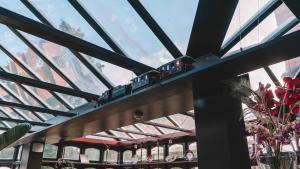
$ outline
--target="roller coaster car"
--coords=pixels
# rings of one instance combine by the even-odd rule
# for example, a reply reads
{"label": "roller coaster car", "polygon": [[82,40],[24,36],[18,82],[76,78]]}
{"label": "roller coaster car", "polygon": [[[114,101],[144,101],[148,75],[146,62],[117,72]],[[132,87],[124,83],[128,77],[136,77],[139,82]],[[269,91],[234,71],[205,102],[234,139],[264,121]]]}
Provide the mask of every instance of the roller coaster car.
{"label": "roller coaster car", "polygon": [[151,71],[145,73],[131,80],[131,83],[132,91],[137,91],[135,90],[141,89],[145,87],[153,84],[160,80],[160,72],[155,70],[151,70]]}
{"label": "roller coaster car", "polygon": [[180,73],[185,72],[193,68],[193,64],[195,61],[194,59],[188,56],[182,56],[170,62],[159,67],[158,69],[160,73],[160,77],[161,79],[173,76],[174,75]]}

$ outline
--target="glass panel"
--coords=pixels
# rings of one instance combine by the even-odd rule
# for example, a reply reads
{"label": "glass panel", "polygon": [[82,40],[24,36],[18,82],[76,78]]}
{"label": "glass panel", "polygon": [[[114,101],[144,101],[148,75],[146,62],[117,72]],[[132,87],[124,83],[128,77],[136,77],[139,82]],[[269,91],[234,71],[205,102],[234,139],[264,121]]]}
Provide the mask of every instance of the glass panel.
{"label": "glass panel", "polygon": [[62,97],[66,99],[68,103],[69,103],[74,107],[72,108],[80,106],[86,103],[87,103],[87,101],[81,98],[68,95],[59,93],[55,93]]}
{"label": "glass panel", "polygon": [[[173,123],[169,121],[166,117],[161,117],[163,118],[157,118],[159,119],[150,120],[153,122],[162,124],[174,127]],[[165,133],[170,133],[179,132],[175,130],[174,130],[161,127],[158,127],[159,129]]]}
{"label": "glass panel", "polygon": [[[128,126],[122,127],[122,129],[133,131],[141,132],[137,129],[135,129],[137,128],[132,125]],[[128,133],[128,134],[136,139],[140,138],[144,138],[146,136],[136,134]]]}
{"label": "glass panel", "polygon": [[82,16],[71,6],[69,2],[65,1],[57,0],[30,0],[35,7],[47,18],[48,18],[51,23],[52,21],[53,26],[67,33],[72,35],[83,39],[90,42],[108,49],[110,49],[110,48],[95,31],[93,28],[92,29]]}
{"label": "glass panel", "polygon": [[64,150],[63,157],[64,159],[75,160],[79,160],[79,156],[80,150],[79,148],[70,146],[66,146],[65,148],[64,146]]}
{"label": "glass panel", "polygon": [[190,130],[195,129],[195,122],[193,118],[189,116],[187,116],[180,114],[175,114],[168,117],[172,118],[177,124],[179,124],[180,127]]}
{"label": "glass panel", "polygon": [[113,150],[109,150],[109,149],[105,151],[104,154],[104,161],[108,162],[112,162],[113,163],[118,162],[118,152]]}
{"label": "glass panel", "polygon": [[15,149],[12,147],[10,148],[6,148],[0,151],[0,159],[13,159],[13,157]]}
{"label": "glass panel", "polygon": [[191,0],[187,1],[177,0],[163,0],[165,1],[157,0],[151,0],[153,1],[145,0],[141,0],[144,6],[160,26],[181,51],[182,53],[186,53],[187,48],[192,28],[197,7],[198,3],[198,0]]}
{"label": "glass panel", "polygon": [[109,131],[114,135],[118,137],[121,137],[131,139],[131,137],[125,133],[124,132],[120,132],[112,130]]}
{"label": "glass panel", "polygon": [[280,80],[281,84],[285,83],[282,81],[283,77],[294,77],[298,74],[300,67],[300,57],[298,57],[293,59],[285,61],[269,66],[270,68],[274,73],[278,80]]}
{"label": "glass panel", "polygon": [[151,149],[151,154],[153,158],[153,160],[164,160],[164,148],[160,146],[159,147],[155,147]]}
{"label": "glass panel", "polygon": [[99,161],[100,159],[100,150],[98,149],[92,148],[88,148],[86,149],[85,150],[85,155],[87,155],[88,159],[91,161]]}
{"label": "glass panel", "polygon": [[55,159],[57,156],[58,147],[54,145],[46,144],[45,145],[43,154],[43,158],[48,158]]}
{"label": "glass panel", "polygon": [[117,66],[92,57],[81,53],[94,67],[102,76],[106,77],[106,79],[111,81],[113,85],[122,85],[130,83],[130,80],[137,76],[133,73],[133,72],[123,68]]}
{"label": "glass panel", "polygon": [[157,67],[173,59],[173,58],[151,31],[143,21],[134,10],[127,1],[118,1],[96,0],[79,0],[82,4],[97,21],[103,25],[106,30],[122,48],[124,48],[125,52],[133,59],[148,65],[155,67]]}
{"label": "glass panel", "polygon": [[189,151],[190,149],[193,153],[195,158],[196,156],[197,158],[197,144],[195,141],[193,144],[192,142],[189,146]]}
{"label": "glass panel", "polygon": [[251,72],[249,72],[250,81],[250,85],[253,90],[257,90],[259,86],[259,82],[263,83],[265,86],[267,83],[271,84],[271,88],[274,92],[275,89],[275,86],[268,75],[263,68],[259,69],[258,69]]}
{"label": "glass panel", "polygon": [[33,19],[37,21],[39,21],[29,10],[29,9],[22,4],[21,1],[17,0],[0,0],[0,7],[1,7],[5,8],[14,12],[22,15],[29,18]]}
{"label": "glass panel", "polygon": [[123,152],[123,162],[126,163],[131,163],[132,161],[132,151],[131,150],[127,150]]}
{"label": "glass panel", "polygon": [[107,88],[103,85],[103,83],[98,80],[71,52],[66,48],[62,46],[60,46],[56,44],[39,38],[23,32],[21,33],[30,40],[35,46],[41,52],[58,68],[74,83],[81,89],[88,92],[92,93],[99,94],[103,93]]}
{"label": "glass panel", "polygon": [[183,145],[177,144],[173,144],[175,145],[171,145],[169,148],[169,155],[174,155],[178,158],[183,157],[184,154],[183,149]]}
{"label": "glass panel", "polygon": [[257,14],[258,11],[270,2],[275,1],[273,0],[256,0],[252,1],[246,0],[239,0],[238,6],[237,7],[235,11],[232,19],[228,29],[224,40],[223,43],[227,41],[234,33],[239,31],[239,30],[249,19]]}
{"label": "glass panel", "polygon": [[21,117],[12,110],[11,108],[7,107],[0,107],[0,109],[1,111],[6,113],[10,118],[21,119],[23,118]]}
{"label": "glass panel", "polygon": [[300,30],[300,23],[296,25],[296,26],[286,33],[287,34],[293,33],[294,32]]}
{"label": "glass panel", "polygon": [[161,134],[154,126],[142,124],[143,123],[139,123],[135,125],[141,129],[146,133],[148,133],[160,135]]}
{"label": "glass panel", "polygon": [[89,135],[87,136],[85,137],[87,138],[92,139],[103,140],[114,141],[118,142],[117,141],[111,138],[103,137],[97,136]]}
{"label": "glass panel", "polygon": [[146,161],[147,157],[147,150],[144,148],[139,148],[141,149],[137,149],[136,152],[136,156],[138,157],[138,161]]}
{"label": "glass panel", "polygon": [[288,21],[295,17],[285,4],[283,4],[280,6],[266,18],[262,21],[258,21],[259,23],[260,24],[247,35],[236,45],[232,48],[229,52],[237,50],[241,48],[245,48],[265,42],[269,38],[268,35],[271,35],[272,32],[277,31],[277,28],[279,28]]}

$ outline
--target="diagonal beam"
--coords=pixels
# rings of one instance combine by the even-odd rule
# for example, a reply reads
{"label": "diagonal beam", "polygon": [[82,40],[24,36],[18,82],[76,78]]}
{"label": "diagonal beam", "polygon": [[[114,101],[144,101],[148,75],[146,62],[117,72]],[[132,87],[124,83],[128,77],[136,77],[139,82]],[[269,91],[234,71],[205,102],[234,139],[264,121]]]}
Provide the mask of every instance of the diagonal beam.
{"label": "diagonal beam", "polygon": [[47,40],[58,44],[66,47],[73,50],[84,53],[91,56],[116,65],[135,72],[138,74],[154,69],[149,66],[143,64],[129,58],[127,58],[121,55],[103,48],[91,43],[71,35],[59,30],[55,29],[23,16],[8,10],[0,7],[0,22],[8,26],[28,33]]}
{"label": "diagonal beam", "polygon": [[[0,45],[0,49],[9,57],[19,66],[28,74],[34,79],[42,81],[29,67],[24,64],[16,57],[7,50],[4,46]],[[67,108],[70,110],[71,108],[72,110],[72,106],[60,96],[55,93],[56,92],[50,91],[49,91],[53,96],[54,97]],[[39,100],[38,102],[45,106],[45,108],[47,104],[43,103],[37,96],[35,96],[34,92],[32,92],[22,85],[21,84],[17,84],[24,90],[29,92],[27,93],[33,97],[34,98],[38,98],[35,100]],[[4,69],[3,71],[5,71]]]}
{"label": "diagonal beam", "polygon": [[13,81],[13,82],[31,86],[34,87],[41,88],[46,90],[53,91],[61,93],[78,97],[85,98],[91,100],[95,100],[100,96],[82,91],[77,90],[53,84],[37,80],[21,76],[1,71],[0,74],[0,79],[6,80],[9,81]]}
{"label": "diagonal beam", "polygon": [[[21,99],[20,99],[16,93],[12,91],[5,85],[0,82],[0,87],[4,90],[12,97],[17,101],[21,103],[21,104],[25,104],[25,102]],[[36,112],[31,111],[32,114],[36,116],[36,117],[42,121],[46,121],[45,117]]]}
{"label": "diagonal beam", "polygon": [[112,135],[108,135],[97,133],[99,134],[94,134],[94,136],[104,137],[109,138],[120,140],[125,140],[131,141],[135,140],[131,138],[126,138]]}
{"label": "diagonal beam", "polygon": [[46,113],[54,115],[58,115],[70,117],[75,116],[75,114],[73,113],[65,112],[57,110],[55,110],[39,107],[31,106],[17,103],[5,101],[4,100],[0,100],[0,105],[5,106],[17,108],[30,111],[35,111],[39,112]]}
{"label": "diagonal beam", "polygon": [[300,21],[300,1],[298,0],[283,0],[283,1],[292,12]]}
{"label": "diagonal beam", "polygon": [[268,3],[260,10],[258,11],[256,15],[251,18],[242,26],[240,30],[231,36],[224,44],[221,48],[220,52],[219,53],[220,56],[224,55],[226,53],[233,47],[243,38],[249,33],[259,24],[258,19],[260,22],[262,21],[268,16],[278,7],[282,4],[282,1],[280,0],[273,0]]}
{"label": "diagonal beam", "polygon": [[[94,68],[84,56],[83,58],[83,55],[75,51],[71,50],[71,51],[74,55],[75,56],[92,72],[106,87],[111,88],[113,87],[112,83],[108,80]],[[54,28],[54,27],[39,11],[27,0],[21,0],[22,3],[43,23]]]}
{"label": "diagonal beam", "polygon": [[127,0],[144,21],[147,25],[161,42],[166,48],[173,56],[175,58],[177,58],[183,55],[180,51],[167,35],[159,25],[153,18],[150,14],[144,7],[139,0]]}
{"label": "diagonal beam", "polygon": [[116,131],[121,132],[134,134],[146,136],[153,137],[158,137],[158,135],[154,134],[147,133],[135,131],[122,129],[118,128],[120,129],[115,129],[112,131]]}
{"label": "diagonal beam", "polygon": [[[68,0],[69,2],[77,11],[87,22],[98,34],[111,48],[112,49],[116,52],[124,56],[126,56],[125,52],[121,49],[121,48],[112,38],[105,30],[87,11],[80,3],[79,1],[73,0]],[[27,0],[21,0],[24,1],[29,1]]]}
{"label": "diagonal beam", "polygon": [[190,36],[190,40],[188,46],[187,55],[191,56],[195,58],[211,53],[217,55],[220,49],[228,28],[236,7],[238,3],[238,0],[199,0],[199,1],[192,31]]}
{"label": "diagonal beam", "polygon": [[0,117],[0,120],[3,121],[9,122],[22,123],[29,123],[33,125],[42,126],[49,126],[52,124],[41,122],[32,121],[24,120],[16,119],[4,117]]}
{"label": "diagonal beam", "polygon": [[192,132],[189,130],[177,127],[167,125],[153,122],[149,121],[144,121],[146,122],[141,122],[141,123],[154,126],[161,127],[163,128],[175,130],[185,132]]}

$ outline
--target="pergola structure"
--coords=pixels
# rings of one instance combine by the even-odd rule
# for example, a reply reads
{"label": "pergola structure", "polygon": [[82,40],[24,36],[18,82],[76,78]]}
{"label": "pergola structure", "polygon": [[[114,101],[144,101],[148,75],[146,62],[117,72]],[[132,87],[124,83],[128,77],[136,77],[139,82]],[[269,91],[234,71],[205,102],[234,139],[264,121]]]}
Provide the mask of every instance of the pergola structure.
{"label": "pergola structure", "polygon": [[[199,62],[195,69],[116,100],[103,106],[98,106],[97,100],[105,90],[115,87],[120,80],[110,78],[112,72],[101,72],[101,66],[111,66],[111,70],[120,71],[121,79],[123,74],[129,74],[133,77],[154,69],[164,63],[147,64],[141,61],[137,56],[133,56],[133,51],[126,51],[127,47],[101,21],[90,12],[91,4],[80,0],[64,0],[61,5],[70,7],[78,17],[78,21],[85,21],[86,31],[93,30],[93,35],[101,39],[101,43],[83,36],[81,30],[77,30],[64,21],[56,22],[50,21],[51,16],[46,16],[41,3],[30,0],[22,0],[0,4],[0,13],[1,33],[7,33],[16,45],[28,51],[21,53],[9,46],[11,42],[0,41],[0,50],[1,62],[10,62],[6,65],[1,63],[0,80],[1,95],[0,106],[0,130],[6,130],[19,123],[27,122],[34,126],[29,134],[16,142],[11,146],[28,145],[37,142],[52,144],[62,144],[81,141],[85,145],[91,140],[100,140],[106,139],[117,142],[121,146],[131,146],[144,143],[162,141],[183,137],[194,138],[198,144],[198,158],[199,168],[219,169],[221,164],[223,168],[234,169],[249,168],[249,161],[247,152],[245,148],[243,130],[236,117],[240,108],[240,103],[231,103],[235,100],[227,99],[229,107],[224,107],[224,102],[219,99],[223,96],[213,92],[207,93],[201,89],[210,90],[223,80],[232,78],[259,68],[263,68],[275,85],[281,85],[279,80],[269,66],[276,63],[298,57],[300,53],[300,31],[288,32],[299,24],[300,14],[300,2],[295,0],[270,0],[263,6],[231,36],[224,40],[232,19],[238,8],[239,0],[202,0],[196,1],[195,13],[185,54],[152,15],[141,0],[130,0],[122,2],[145,24],[145,29],[149,29],[168,55],[167,60],[172,60],[184,55],[191,56]],[[236,46],[255,29],[273,12],[284,5],[294,14],[283,23],[270,33],[257,45],[239,49],[232,53],[232,49]],[[20,12],[6,4],[11,3],[21,5],[24,11]],[[144,112],[141,120],[133,118],[136,111]],[[76,74],[68,69],[68,66],[81,71]],[[224,110],[229,111],[226,116],[216,113]],[[231,156],[231,158],[214,158],[217,153],[217,157]],[[34,168],[29,162],[25,167]],[[215,164],[210,164],[213,157]],[[211,142],[212,138],[217,141]]]}

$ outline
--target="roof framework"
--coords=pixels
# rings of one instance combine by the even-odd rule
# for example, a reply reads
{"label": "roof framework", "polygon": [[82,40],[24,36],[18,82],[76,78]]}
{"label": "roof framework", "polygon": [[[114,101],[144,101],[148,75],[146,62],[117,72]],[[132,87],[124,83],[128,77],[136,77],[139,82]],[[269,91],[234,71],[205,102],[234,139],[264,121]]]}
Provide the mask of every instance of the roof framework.
{"label": "roof framework", "polygon": [[[0,77],[1,81],[0,86],[7,94],[7,96],[1,96],[0,104],[1,106],[1,113],[6,117],[0,117],[1,124],[4,125],[0,129],[5,130],[13,127],[6,122],[18,123],[27,122],[37,126],[50,126],[49,119],[44,116],[46,114],[56,116],[60,116],[73,117],[77,115],[71,111],[76,107],[67,98],[73,98],[89,101],[96,100],[100,94],[88,92],[80,86],[63,70],[24,34],[24,32],[45,40],[67,48],[73,56],[78,59],[81,65],[85,66],[87,70],[107,88],[111,88],[116,85],[110,80],[110,76],[98,70],[86,55],[96,60],[104,61],[116,66],[129,70],[138,75],[150,70],[155,69],[151,66],[140,62],[133,58],[125,48],[123,48],[107,28],[91,15],[88,9],[79,1],[68,0],[69,5],[85,20],[90,28],[94,30],[99,37],[112,49],[110,50],[71,34],[60,30],[44,15],[38,10],[37,5],[28,0],[21,0],[22,4],[38,19],[29,18],[0,6],[0,23],[6,25],[13,34],[17,38],[40,59],[61,79],[66,83],[62,85],[47,81],[33,68],[29,66],[27,62],[15,54],[11,53],[7,48],[7,44],[0,44],[1,51],[28,76],[17,74],[1,66]],[[283,3],[287,6],[296,17],[290,19],[264,39],[262,47],[253,48],[254,54],[262,48],[268,48],[269,42],[273,40],[283,40],[285,34],[292,29],[299,23],[300,13],[300,4],[292,0],[271,0],[243,25],[231,36],[226,40],[224,40],[229,27],[238,4],[239,0],[212,0],[208,1],[199,1],[197,7],[186,54],[195,58],[211,54],[216,55],[223,59],[229,56],[224,55],[235,46]],[[191,133],[192,128],[185,129],[186,121],[179,121],[179,119],[188,119],[189,123],[193,122],[194,113],[190,112],[182,112],[184,113],[168,116],[164,119],[153,121],[146,121],[108,131],[105,133],[98,133],[93,136],[105,137],[121,141],[131,141],[141,139],[148,137],[158,138],[162,135],[177,132]],[[170,54],[174,58],[178,58],[184,54],[169,35],[165,29],[147,9],[142,1],[128,0],[128,3],[132,9],[152,32],[155,37]],[[50,94],[46,97],[53,98],[62,108],[56,108],[40,95],[36,90],[45,90]],[[275,85],[282,85],[275,74],[269,66],[264,66],[264,70],[269,76]],[[22,94],[30,96],[31,100],[25,100],[20,97],[21,94],[12,90],[11,83],[13,83],[22,90]],[[7,106],[20,117],[15,118],[3,109]],[[231,56],[247,58],[247,54],[242,53]],[[7,100],[7,97],[12,97],[15,101]],[[152,127],[153,131],[148,131],[146,127]],[[34,101],[39,105],[32,105]],[[218,15],[213,13],[218,10]],[[25,109],[28,113],[21,111]]]}

